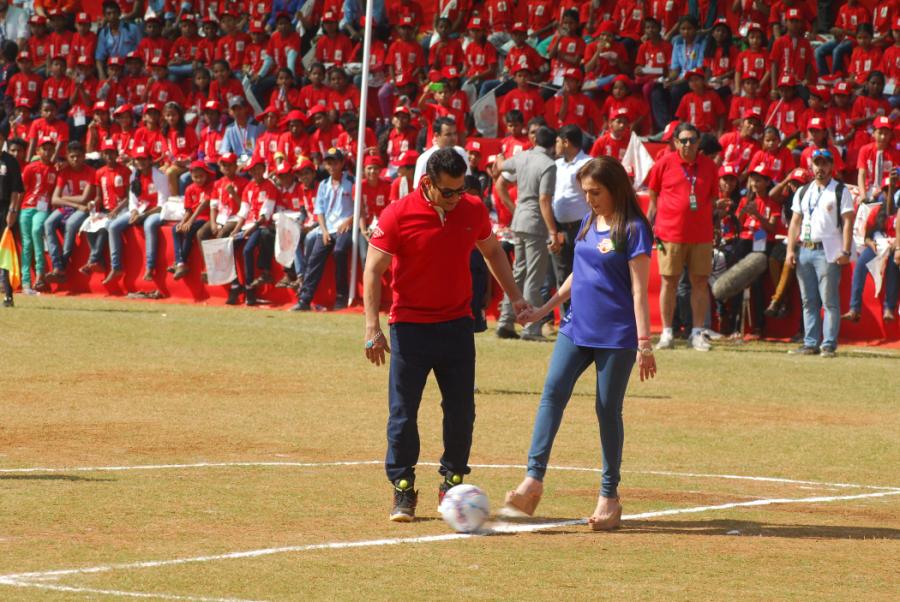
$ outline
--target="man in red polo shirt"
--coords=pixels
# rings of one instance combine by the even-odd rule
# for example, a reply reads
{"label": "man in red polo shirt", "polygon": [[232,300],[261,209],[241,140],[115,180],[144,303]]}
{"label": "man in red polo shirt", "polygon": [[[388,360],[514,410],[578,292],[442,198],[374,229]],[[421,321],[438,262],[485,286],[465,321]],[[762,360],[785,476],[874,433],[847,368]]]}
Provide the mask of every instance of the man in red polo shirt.
{"label": "man in red polo shirt", "polygon": [[[390,353],[388,445],[385,468],[394,489],[391,521],[408,522],[414,519],[418,492],[414,489],[415,469],[419,454],[417,414],[428,373],[434,371],[442,395],[444,448],[439,470],[443,478],[439,488],[439,501],[450,488],[461,483],[470,470],[468,464],[475,415],[474,394],[475,352],[471,307],[472,285],[469,265],[471,250],[477,246],[519,315],[529,307],[515,283],[507,257],[492,231],[488,213],[480,199],[464,194],[467,164],[453,148],[437,150],[429,159],[419,187],[414,192],[387,207],[372,232],[364,276],[364,293],[366,324],[365,356],[376,366],[385,363],[385,351]],[[390,267],[393,274],[392,304],[389,315],[391,341],[389,346],[380,326],[381,277]]]}
{"label": "man in red polo shirt", "polygon": [[713,205],[718,195],[717,167],[712,160],[698,152],[700,134],[696,127],[688,123],[682,123],[675,129],[674,138],[677,152],[667,154],[656,163],[648,176],[649,199],[648,218],[654,226],[654,233],[658,243],[659,272],[661,277],[660,308],[663,330],[657,348],[662,350],[674,346],[672,327],[676,290],[684,269],[688,268],[691,284],[691,303],[693,322],[690,343],[695,350],[707,351],[711,348],[701,332],[709,304],[708,277],[711,271],[713,234]]}

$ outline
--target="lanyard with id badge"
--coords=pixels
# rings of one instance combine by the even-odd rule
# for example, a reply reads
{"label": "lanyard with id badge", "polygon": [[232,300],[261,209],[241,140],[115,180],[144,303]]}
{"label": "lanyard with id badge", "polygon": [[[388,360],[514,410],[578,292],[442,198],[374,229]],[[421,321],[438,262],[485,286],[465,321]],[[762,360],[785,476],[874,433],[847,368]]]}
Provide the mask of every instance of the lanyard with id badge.
{"label": "lanyard with id badge", "polygon": [[682,169],[685,176],[690,185],[689,202],[691,212],[692,211],[697,211],[698,205],[696,193],[697,169],[696,165],[694,165],[694,171],[693,175],[689,174],[687,169],[682,165]]}
{"label": "lanyard with id badge", "polygon": [[807,218],[804,223],[802,236],[804,242],[811,242],[811,225],[813,213],[818,206],[822,195],[825,191],[825,188],[820,188],[815,200],[815,204],[814,205],[811,198],[812,194],[811,192],[808,202]]}

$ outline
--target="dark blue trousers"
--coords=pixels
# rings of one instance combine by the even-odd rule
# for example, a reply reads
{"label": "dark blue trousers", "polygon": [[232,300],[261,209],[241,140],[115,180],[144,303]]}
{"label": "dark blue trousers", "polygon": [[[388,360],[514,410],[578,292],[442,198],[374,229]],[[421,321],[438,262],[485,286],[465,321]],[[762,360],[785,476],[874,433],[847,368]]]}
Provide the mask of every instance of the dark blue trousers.
{"label": "dark blue trousers", "polygon": [[390,328],[391,344],[389,388],[389,416],[387,428],[388,445],[385,466],[388,479],[392,482],[402,478],[414,482],[420,448],[417,415],[428,374],[433,371],[442,396],[444,453],[440,460],[439,473],[469,474],[470,470],[468,465],[475,415],[474,390],[475,366],[475,349],[472,318],[461,319],[438,323],[395,323]]}
{"label": "dark blue trousers", "polygon": [[331,244],[326,247],[321,236],[316,236],[312,250],[307,260],[305,278],[299,297],[300,302],[311,303],[325,269],[327,259],[330,253],[334,252],[336,298],[347,300],[349,291],[349,284],[348,265],[349,253],[352,247],[352,233],[348,231],[344,233],[331,235]]}

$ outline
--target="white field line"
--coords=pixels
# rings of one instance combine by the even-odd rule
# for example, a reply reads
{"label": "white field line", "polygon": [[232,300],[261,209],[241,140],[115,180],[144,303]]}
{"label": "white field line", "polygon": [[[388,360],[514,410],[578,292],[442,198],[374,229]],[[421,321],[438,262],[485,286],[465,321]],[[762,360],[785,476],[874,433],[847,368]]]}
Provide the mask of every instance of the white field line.
{"label": "white field line", "polygon": [[[90,567],[12,574],[0,576],[0,584],[19,585],[23,582],[31,584],[36,580],[59,578],[64,576],[96,574],[113,571],[165,567],[225,560],[255,558],[281,554],[311,551],[376,547],[406,544],[435,543],[489,535],[493,533],[525,533],[586,524],[585,518],[564,521],[518,524],[502,523],[494,524],[493,528],[482,533],[471,534],[453,533],[439,535],[324,543],[260,549],[213,555],[164,560],[112,564]],[[803,498],[777,498],[728,503],[716,505],[662,510],[622,516],[623,520],[633,520],[702,512],[779,504],[804,504],[863,499],[900,495],[900,490],[844,496],[823,496]]]}
{"label": "white field line", "polygon": [[194,602],[258,602],[256,601],[233,598],[224,598],[189,596],[159,593],[125,591],[76,587],[61,585],[5,579],[0,579],[0,585],[7,585],[16,587],[33,588],[54,591],[89,595],[93,597],[100,596],[138,598]]}
{"label": "white field line", "polygon": [[[0,469],[0,474],[19,474],[85,472],[113,472],[151,470],[167,470],[244,467],[249,468],[311,468],[378,465],[384,463],[379,460],[366,460],[362,461],[316,462],[249,461],[239,462],[203,462],[199,463],[103,466],[45,467],[10,468]],[[892,491],[900,491],[900,487],[824,482],[771,477],[746,476],[647,470],[623,470],[624,473],[693,478],[725,479],[845,488],[853,488]],[[526,465],[514,464],[470,464],[470,468],[495,469],[526,469]],[[550,465],[549,470],[601,473],[600,468],[561,466]],[[419,466],[438,466],[439,464],[431,462],[420,462]]]}

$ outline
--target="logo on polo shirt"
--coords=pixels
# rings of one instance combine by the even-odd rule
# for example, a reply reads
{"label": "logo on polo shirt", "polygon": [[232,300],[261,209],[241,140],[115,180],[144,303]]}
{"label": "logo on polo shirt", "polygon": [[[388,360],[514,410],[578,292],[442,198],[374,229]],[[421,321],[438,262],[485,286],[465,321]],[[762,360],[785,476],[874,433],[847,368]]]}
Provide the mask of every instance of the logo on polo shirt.
{"label": "logo on polo shirt", "polygon": [[379,227],[375,226],[372,230],[370,237],[371,238],[378,238],[384,236],[384,233]]}
{"label": "logo on polo shirt", "polygon": [[610,252],[613,250],[613,246],[612,242],[609,238],[605,238],[597,244],[597,248],[601,253],[605,254]]}

